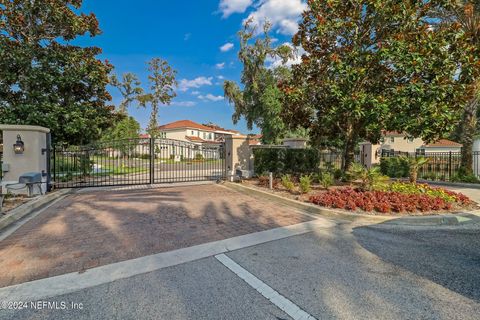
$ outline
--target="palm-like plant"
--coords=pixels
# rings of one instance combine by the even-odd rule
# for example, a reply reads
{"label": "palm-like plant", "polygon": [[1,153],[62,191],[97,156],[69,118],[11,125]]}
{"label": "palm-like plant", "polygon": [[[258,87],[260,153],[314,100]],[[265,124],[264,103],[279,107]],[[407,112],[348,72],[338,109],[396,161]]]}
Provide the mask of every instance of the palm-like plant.
{"label": "palm-like plant", "polygon": [[429,159],[424,157],[417,157],[413,158],[409,157],[402,157],[405,159],[409,166],[409,179],[411,183],[416,183],[418,178],[418,172],[421,167],[429,162]]}
{"label": "palm-like plant", "polygon": [[369,169],[358,163],[353,163],[350,167],[347,173],[351,180],[357,180],[361,181],[360,185],[360,189],[364,191],[371,191],[381,189],[385,189],[389,179],[389,177],[383,175],[380,170],[380,167],[373,167]]}

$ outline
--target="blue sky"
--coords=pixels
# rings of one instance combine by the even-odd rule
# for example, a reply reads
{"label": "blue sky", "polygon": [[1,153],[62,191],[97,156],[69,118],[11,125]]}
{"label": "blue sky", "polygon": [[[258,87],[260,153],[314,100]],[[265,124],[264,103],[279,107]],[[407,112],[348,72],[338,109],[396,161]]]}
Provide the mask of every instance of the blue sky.
{"label": "blue sky", "polygon": [[[131,0],[85,0],[81,11],[87,13],[92,12],[97,15],[103,34],[94,38],[83,37],[75,42],[85,46],[97,46],[103,49],[102,59],[108,59],[115,67],[116,74],[132,72],[138,75],[144,87],[147,87],[147,61],[155,57],[165,58],[178,72],[178,79],[180,86],[177,91],[178,96],[171,105],[160,108],[159,119],[160,124],[182,119],[188,119],[202,123],[211,121],[225,127],[248,132],[245,122],[241,122],[234,126],[231,120],[233,109],[223,98],[222,82],[226,79],[238,81],[242,67],[237,61],[238,41],[236,34],[242,25],[242,21],[250,16],[260,26],[266,18],[273,23],[272,36],[278,39],[278,43],[289,42],[296,29],[298,19],[304,7],[303,0],[203,0],[199,1]],[[128,112],[141,123],[142,129],[147,126],[150,110],[132,107]],[[110,88],[113,98],[113,103],[118,104],[122,100],[115,88]]]}

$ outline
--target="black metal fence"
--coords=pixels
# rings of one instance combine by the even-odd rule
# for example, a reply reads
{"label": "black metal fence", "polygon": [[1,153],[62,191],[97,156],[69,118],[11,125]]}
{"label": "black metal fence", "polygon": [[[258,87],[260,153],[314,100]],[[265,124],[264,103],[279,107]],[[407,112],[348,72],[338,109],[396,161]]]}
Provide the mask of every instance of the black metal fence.
{"label": "black metal fence", "polygon": [[[429,161],[419,169],[419,178],[427,180],[440,181],[454,181],[458,179],[459,170],[461,166],[461,152],[435,152],[415,153],[401,152],[397,151],[393,152],[387,150],[383,150],[381,156],[382,158],[397,157],[424,157]],[[474,175],[480,178],[480,152],[473,152],[473,165],[472,167]]]}
{"label": "black metal fence", "polygon": [[196,144],[183,141],[168,139],[153,139],[147,138],[102,142],[86,146],[55,146],[51,154],[51,171],[54,188],[67,188],[134,185],[215,180],[225,179],[225,157],[224,144]]}

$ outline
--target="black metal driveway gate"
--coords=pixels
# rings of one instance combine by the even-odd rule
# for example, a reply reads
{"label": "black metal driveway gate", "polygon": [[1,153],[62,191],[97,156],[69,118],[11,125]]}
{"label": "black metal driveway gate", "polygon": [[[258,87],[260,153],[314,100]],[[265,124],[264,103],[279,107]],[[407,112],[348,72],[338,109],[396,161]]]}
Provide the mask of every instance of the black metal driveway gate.
{"label": "black metal driveway gate", "polygon": [[134,185],[202,181],[213,181],[225,179],[225,149],[223,143],[197,144],[184,141],[168,139],[141,138],[115,141],[101,142],[86,146],[55,146],[51,153],[51,175],[54,188],[73,188]]}

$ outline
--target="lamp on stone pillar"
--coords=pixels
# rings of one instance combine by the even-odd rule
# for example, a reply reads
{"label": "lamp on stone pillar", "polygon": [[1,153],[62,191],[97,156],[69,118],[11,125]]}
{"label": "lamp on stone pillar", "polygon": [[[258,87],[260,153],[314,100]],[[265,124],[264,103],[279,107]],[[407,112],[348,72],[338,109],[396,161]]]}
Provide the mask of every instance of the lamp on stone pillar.
{"label": "lamp on stone pillar", "polygon": [[23,154],[25,149],[24,142],[23,142],[21,137],[19,133],[17,136],[17,140],[15,144],[13,146],[15,155],[16,154]]}

